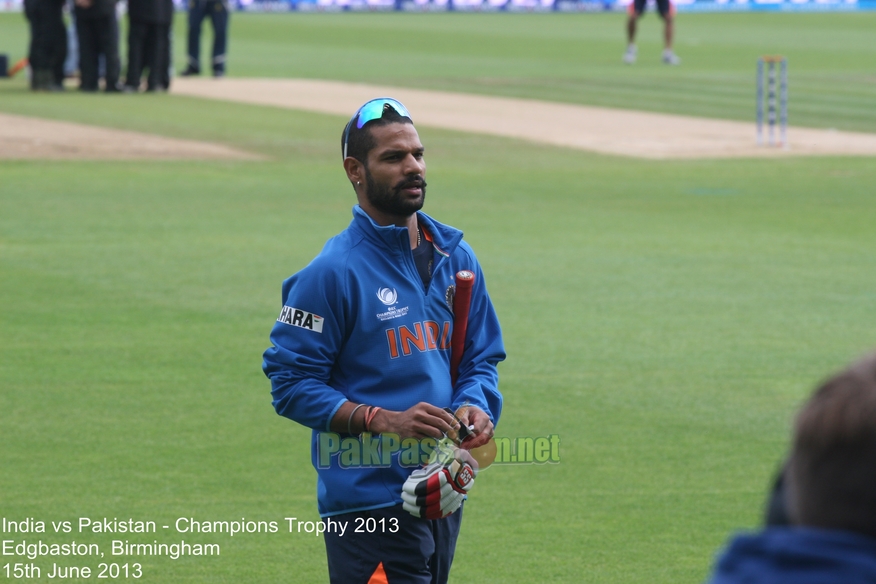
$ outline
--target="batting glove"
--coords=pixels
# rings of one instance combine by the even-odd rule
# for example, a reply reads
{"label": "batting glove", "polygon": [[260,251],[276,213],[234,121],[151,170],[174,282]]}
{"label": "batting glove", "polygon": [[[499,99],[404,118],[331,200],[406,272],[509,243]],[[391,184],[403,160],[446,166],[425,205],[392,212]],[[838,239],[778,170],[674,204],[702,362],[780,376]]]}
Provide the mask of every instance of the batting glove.
{"label": "batting glove", "polygon": [[463,459],[456,458],[447,463],[436,462],[414,471],[404,484],[402,491],[403,508],[414,516],[426,519],[437,519],[445,517],[456,511],[462,504],[467,492],[473,485],[476,474],[475,468]]}

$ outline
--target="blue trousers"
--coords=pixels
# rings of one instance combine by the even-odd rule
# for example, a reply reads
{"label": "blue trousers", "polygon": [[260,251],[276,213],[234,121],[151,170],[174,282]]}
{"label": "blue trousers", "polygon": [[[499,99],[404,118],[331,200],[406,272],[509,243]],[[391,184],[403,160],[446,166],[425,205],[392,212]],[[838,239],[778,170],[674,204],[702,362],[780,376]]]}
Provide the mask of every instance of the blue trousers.
{"label": "blue trousers", "polygon": [[188,21],[188,63],[190,68],[200,72],[200,64],[199,60],[201,27],[205,17],[209,17],[211,22],[214,34],[212,49],[212,69],[214,73],[224,73],[225,69],[229,12],[227,4],[221,0],[189,0]]}
{"label": "blue trousers", "polygon": [[324,535],[327,552],[330,581],[334,584],[366,584],[381,568],[389,584],[443,584],[447,582],[462,519],[462,507],[447,518],[436,520],[427,520],[414,517],[399,505],[375,510],[343,514],[326,518],[347,527],[342,536],[339,529],[327,530]]}

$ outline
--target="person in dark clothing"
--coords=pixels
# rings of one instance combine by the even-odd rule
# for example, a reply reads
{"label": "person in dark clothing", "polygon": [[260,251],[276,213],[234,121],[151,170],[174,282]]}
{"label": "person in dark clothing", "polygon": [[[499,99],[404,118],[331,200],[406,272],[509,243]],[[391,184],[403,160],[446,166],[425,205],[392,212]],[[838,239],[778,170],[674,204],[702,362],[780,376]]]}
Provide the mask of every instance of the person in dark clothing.
{"label": "person in dark clothing", "polygon": [[826,381],[803,407],[796,420],[792,452],[772,494],[767,528],[760,533],[737,535],[730,543],[717,562],[709,584],[871,584],[876,581],[876,353]]}
{"label": "person in dark clothing", "polygon": [[28,56],[32,71],[31,89],[41,91],[63,91],[64,72],[63,67],[67,52],[67,35],[63,17],[64,0],[24,0],[25,15],[30,23],[31,39]]}
{"label": "person in dark clothing", "polygon": [[148,68],[147,91],[167,90],[169,83],[169,38],[174,9],[173,0],[128,0],[129,29],[128,42],[128,64],[125,90],[136,91],[140,88],[143,70]]}
{"label": "person in dark clothing", "polygon": [[759,533],[736,536],[722,555],[709,584],[871,584],[876,581],[876,539],[847,531],[806,528],[782,528],[776,527],[767,529]]}
{"label": "person in dark clothing", "polygon": [[75,0],[75,14],[80,55],[79,65],[81,82],[80,91],[97,91],[99,75],[99,57],[102,53],[105,58],[105,91],[110,92],[119,91],[120,63],[118,45],[118,26],[115,9],[116,5],[115,0]]}
{"label": "person in dark clothing", "polygon": [[200,75],[200,63],[199,59],[201,26],[204,18],[209,15],[214,34],[212,49],[212,71],[214,77],[222,77],[225,73],[227,34],[229,15],[229,8],[227,0],[189,0],[188,7],[188,63],[186,69],[182,72],[182,76]]}

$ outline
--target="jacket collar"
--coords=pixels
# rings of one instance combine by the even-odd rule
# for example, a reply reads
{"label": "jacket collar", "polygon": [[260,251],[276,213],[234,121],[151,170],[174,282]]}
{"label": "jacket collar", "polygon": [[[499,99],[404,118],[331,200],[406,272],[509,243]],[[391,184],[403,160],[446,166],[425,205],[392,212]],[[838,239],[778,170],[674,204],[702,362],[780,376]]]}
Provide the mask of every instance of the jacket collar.
{"label": "jacket collar", "polygon": [[[375,223],[359,205],[354,205],[353,210],[353,221],[349,227],[361,233],[366,237],[393,254],[411,251],[407,228],[394,226],[381,226]],[[418,212],[418,220],[428,233],[434,247],[438,253],[446,257],[450,256],[462,240],[463,232],[450,226],[441,223],[433,219],[424,213]]]}

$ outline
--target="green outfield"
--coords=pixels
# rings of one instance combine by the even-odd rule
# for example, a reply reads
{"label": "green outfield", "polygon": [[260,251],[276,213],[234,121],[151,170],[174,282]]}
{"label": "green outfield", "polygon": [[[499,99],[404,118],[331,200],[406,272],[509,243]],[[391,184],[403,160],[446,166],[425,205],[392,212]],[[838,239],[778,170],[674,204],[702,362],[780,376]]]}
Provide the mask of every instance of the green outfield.
{"label": "green outfield", "polygon": [[[605,156],[422,127],[429,172],[428,213],[463,230],[480,257],[505,335],[508,360],[499,367],[506,408],[496,434],[510,438],[560,436],[559,464],[496,465],[480,475],[470,497],[451,582],[692,583],[704,580],[715,553],[732,531],[757,527],[768,482],[784,453],[793,412],[819,379],[876,344],[875,159],[857,158],[659,162]],[[315,473],[310,464],[309,431],[274,414],[260,359],[280,307],[280,282],[312,259],[326,239],[347,226],[354,196],[339,167],[341,117],[164,95],[30,94],[22,76],[0,82],[0,111],[223,143],[271,157],[264,162],[0,162],[0,518],[45,521],[47,533],[0,533],[4,541],[99,543],[106,557],[1,557],[0,567],[18,562],[50,567],[141,562],[144,582],[325,582],[323,540],[311,534],[288,533],[286,517],[316,521]],[[755,59],[766,51],[789,56],[792,124],[876,132],[873,29],[876,13],[854,14],[680,15],[677,51],[684,61],[678,69],[659,65],[659,24],[653,14],[641,23],[640,65],[621,65],[623,15],[428,15],[380,14],[233,15],[229,56],[230,75],[329,78],[753,120]],[[169,542],[218,543],[219,557],[112,557],[109,541]],[[172,528],[178,518],[212,521],[277,521],[278,534],[179,534]],[[156,521],[157,534],[78,533],[79,518]],[[0,50],[16,60],[28,40],[20,14],[0,14]],[[74,521],[72,533],[55,533],[51,521]],[[181,17],[175,47],[179,66],[185,35]]]}

